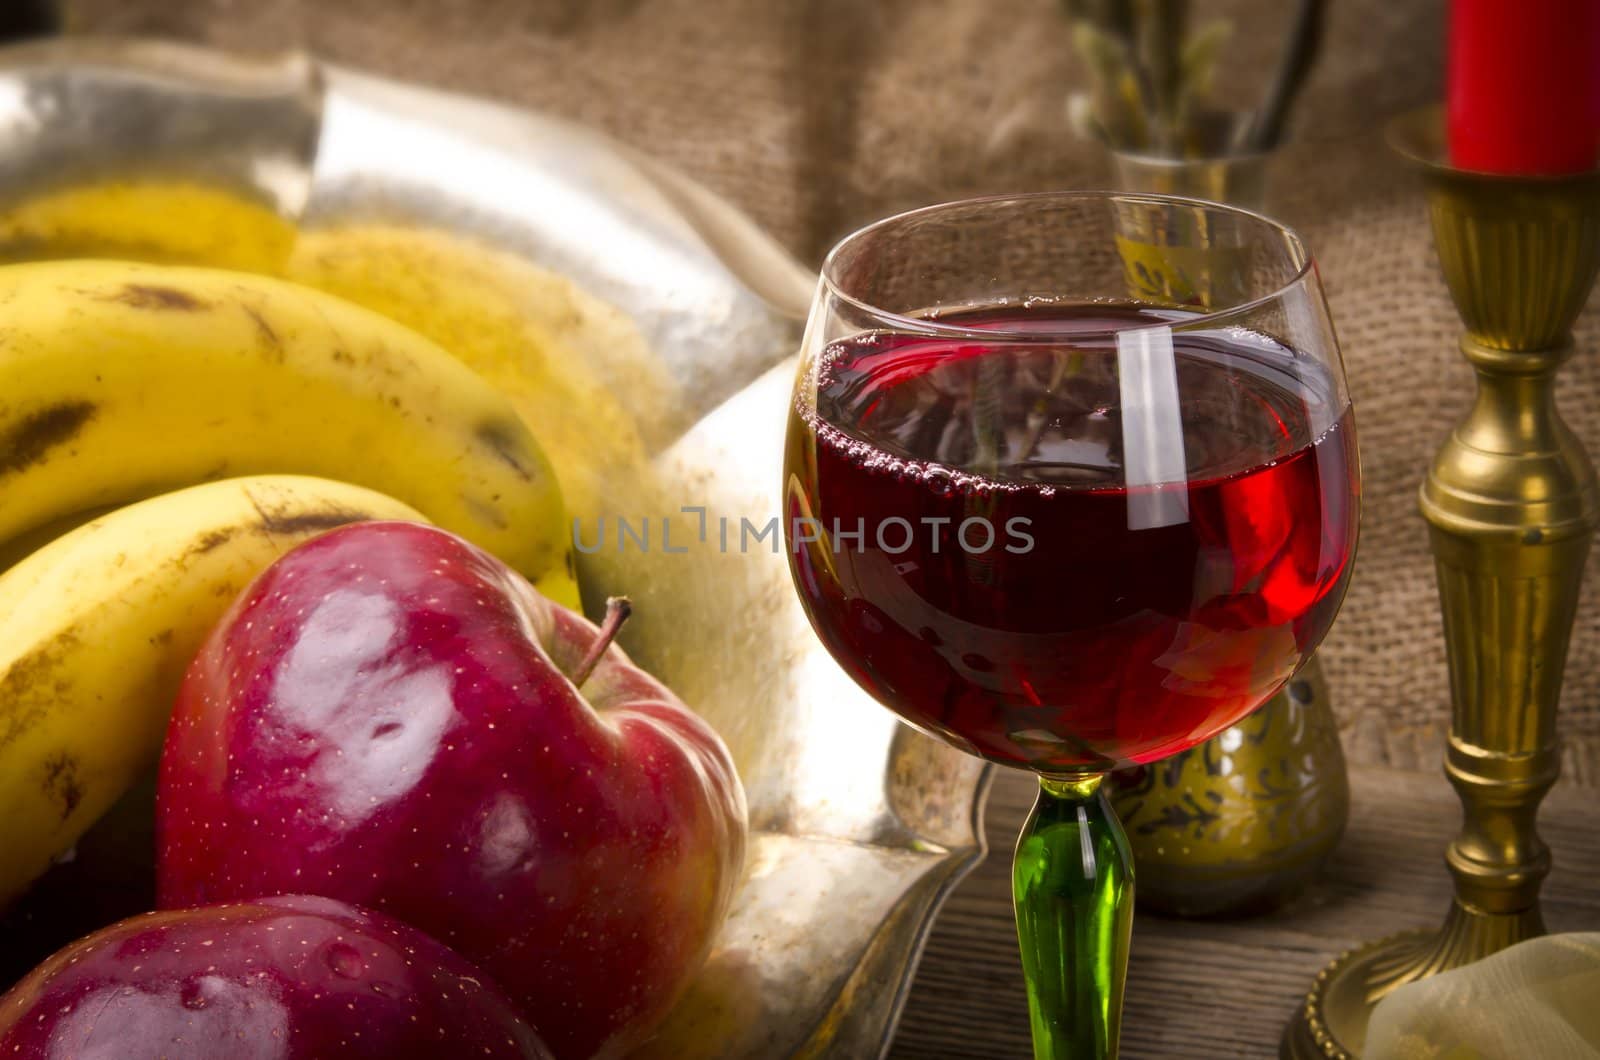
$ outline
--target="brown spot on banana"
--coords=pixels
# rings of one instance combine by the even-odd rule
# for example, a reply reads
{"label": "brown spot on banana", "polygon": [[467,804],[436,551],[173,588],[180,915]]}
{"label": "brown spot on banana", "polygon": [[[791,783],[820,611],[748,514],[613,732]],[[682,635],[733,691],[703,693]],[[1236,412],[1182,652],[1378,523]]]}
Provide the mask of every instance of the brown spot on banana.
{"label": "brown spot on banana", "polygon": [[208,532],[186,550],[186,556],[202,555],[222,546],[232,539],[238,531],[239,527],[226,527],[213,530]]}
{"label": "brown spot on banana", "polygon": [[78,761],[69,753],[64,751],[53,754],[44,760],[44,775],[42,790],[47,799],[59,807],[61,820],[66,821],[80,804],[86,791],[80,775]]}
{"label": "brown spot on banana", "polygon": [[275,331],[259,311],[248,305],[243,305],[244,312],[249,315],[255,324],[268,358],[280,363],[286,358],[281,340]]}
{"label": "brown spot on banana", "polygon": [[390,380],[405,380],[410,378],[406,368],[415,366],[410,364],[403,366],[398,363],[396,355],[384,345],[379,345],[367,351],[366,358],[366,367]]}
{"label": "brown spot on banana", "polygon": [[289,513],[262,510],[262,528],[270,533],[287,534],[301,534],[329,530],[355,522],[367,521],[373,518],[370,513],[346,509],[329,509],[321,511],[312,511]]}
{"label": "brown spot on banana", "polygon": [[529,455],[522,449],[518,437],[520,423],[489,421],[479,425],[475,432],[479,440],[492,450],[496,457],[515,471],[525,481],[534,481],[535,471],[530,465]]}
{"label": "brown spot on banana", "polygon": [[496,504],[486,503],[474,496],[467,494],[462,494],[461,499],[474,518],[484,525],[499,530],[505,530],[509,525],[504,513]]}
{"label": "brown spot on banana", "polygon": [[71,690],[70,682],[62,675],[61,666],[64,657],[78,648],[79,637],[75,628],[70,627],[14,661],[0,678],[0,751],[4,749],[44,719],[52,708],[65,699]]}
{"label": "brown spot on banana", "polygon": [[116,293],[106,296],[106,300],[117,301],[135,308],[148,310],[193,312],[209,308],[209,304],[185,291],[166,286],[139,284],[126,284]]}
{"label": "brown spot on banana", "polygon": [[318,510],[295,510],[263,500],[247,487],[243,493],[257,514],[259,522],[249,529],[270,534],[292,534],[330,530],[347,524],[373,519],[370,513],[349,508],[331,507]]}
{"label": "brown spot on banana", "polygon": [[50,452],[71,441],[98,413],[98,404],[85,400],[62,402],[31,413],[9,427],[0,438],[0,476],[23,470],[43,461]]}

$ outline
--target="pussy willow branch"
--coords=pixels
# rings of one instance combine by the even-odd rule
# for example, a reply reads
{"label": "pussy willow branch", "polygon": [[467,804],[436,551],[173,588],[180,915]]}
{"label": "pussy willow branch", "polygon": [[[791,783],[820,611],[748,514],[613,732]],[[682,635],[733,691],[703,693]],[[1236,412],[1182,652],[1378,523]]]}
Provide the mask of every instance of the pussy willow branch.
{"label": "pussy willow branch", "polygon": [[1246,144],[1250,150],[1263,151],[1276,146],[1282,137],[1289,109],[1314,64],[1321,42],[1325,5],[1323,0],[1300,0],[1275,77],[1251,125]]}

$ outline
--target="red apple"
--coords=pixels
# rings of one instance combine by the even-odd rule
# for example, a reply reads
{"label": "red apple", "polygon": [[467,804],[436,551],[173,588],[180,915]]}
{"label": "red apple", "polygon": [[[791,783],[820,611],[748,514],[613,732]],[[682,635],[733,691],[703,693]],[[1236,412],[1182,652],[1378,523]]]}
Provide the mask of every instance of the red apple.
{"label": "red apple", "polygon": [[517,1002],[556,1055],[568,1058],[616,1055],[644,1038],[669,1009],[701,962],[731,899],[742,865],[746,826],[744,793],[725,745],[705,723],[609,642],[621,615],[612,611],[605,631],[539,596],[515,571],[460,539],[431,527],[393,522],[352,525],[320,536],[283,557],[249,586],[208,639],[186,675],[166,741],[157,801],[158,899],[168,907],[305,891],[380,909],[427,931],[484,968]]}
{"label": "red apple", "polygon": [[548,1058],[549,1054],[507,998],[467,962],[425,934],[389,918],[324,898],[295,896],[174,912],[148,913],[119,922],[59,951],[0,998],[0,1057],[71,1057],[77,1060],[155,1060],[159,1057],[224,1057],[257,1060],[336,1057],[393,1059],[446,1057]]}

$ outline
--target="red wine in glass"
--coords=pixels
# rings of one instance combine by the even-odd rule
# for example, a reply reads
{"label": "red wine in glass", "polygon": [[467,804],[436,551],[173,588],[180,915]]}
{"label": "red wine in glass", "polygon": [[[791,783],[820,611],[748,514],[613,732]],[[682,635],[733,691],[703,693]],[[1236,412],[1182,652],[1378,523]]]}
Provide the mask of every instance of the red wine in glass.
{"label": "red wine in glass", "polygon": [[[870,331],[830,345],[816,360],[815,402],[800,400],[791,413],[786,460],[786,531],[795,581],[812,623],[833,656],[874,696],[910,721],[990,760],[1052,774],[1090,773],[1163,758],[1207,739],[1265,702],[1315,648],[1339,608],[1356,539],[1356,444],[1347,406],[1324,368],[1258,332],[1233,329],[1186,330],[1184,313],[1129,305],[1041,305],[940,316],[966,334]],[[1169,409],[1167,477],[1153,481],[1130,443],[1122,331],[1165,324],[1173,327],[1168,372],[1182,398]]]}

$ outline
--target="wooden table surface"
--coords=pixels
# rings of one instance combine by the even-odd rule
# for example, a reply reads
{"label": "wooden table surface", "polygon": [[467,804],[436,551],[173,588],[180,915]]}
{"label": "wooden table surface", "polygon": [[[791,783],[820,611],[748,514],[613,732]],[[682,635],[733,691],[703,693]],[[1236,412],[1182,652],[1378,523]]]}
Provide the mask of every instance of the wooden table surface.
{"label": "wooden table surface", "polygon": [[[1249,919],[1207,922],[1136,916],[1124,1014],[1123,1060],[1275,1058],[1280,1032],[1321,966],[1359,942],[1408,928],[1438,925],[1447,909],[1452,887],[1441,857],[1460,820],[1459,804],[1443,775],[1360,768],[1350,771],[1353,794],[1350,825],[1326,872],[1305,894],[1279,911]],[[924,953],[891,1054],[892,1060],[935,1058],[1027,1059],[1030,1054],[1026,1005],[1010,905],[1010,852],[1032,799],[1031,778],[1002,770],[994,785],[985,821],[990,853],[945,905]],[[1555,867],[1543,891],[1546,922],[1552,931],[1600,930],[1600,827],[1593,790],[1557,785],[1540,812],[1540,832],[1554,853]]]}

